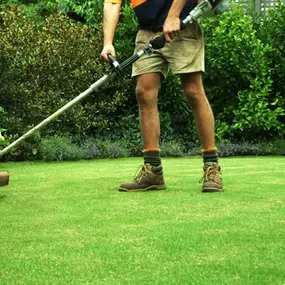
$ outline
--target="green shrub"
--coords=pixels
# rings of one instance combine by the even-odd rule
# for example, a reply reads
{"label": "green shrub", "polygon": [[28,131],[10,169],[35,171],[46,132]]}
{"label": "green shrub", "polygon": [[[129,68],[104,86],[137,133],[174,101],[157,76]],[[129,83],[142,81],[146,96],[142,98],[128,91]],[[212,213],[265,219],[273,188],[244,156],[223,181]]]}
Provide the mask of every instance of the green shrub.
{"label": "green shrub", "polygon": [[179,77],[175,75],[170,72],[167,77],[165,81],[163,81],[161,87],[158,101],[160,114],[161,126],[161,139],[167,141],[175,139],[181,140],[185,142],[194,141],[198,139],[193,115],[191,110],[185,98],[184,92]]}
{"label": "green shrub", "polygon": [[160,149],[161,147],[161,157],[180,157],[186,154],[184,152],[183,150],[183,147],[179,142],[175,141],[163,141],[161,144]]}
{"label": "green shrub", "polygon": [[46,138],[41,141],[38,148],[39,153],[38,157],[42,160],[47,161],[53,161],[74,160],[78,160],[84,158],[83,153],[79,146],[72,142],[72,141],[69,137],[53,136],[55,137]]}
{"label": "green shrub", "polygon": [[0,106],[0,123],[1,121],[0,129],[1,131],[0,132],[3,132],[7,130],[3,128],[5,126],[7,118],[7,115],[3,107]]}
{"label": "green shrub", "polygon": [[273,139],[275,140],[262,142],[259,145],[259,155],[272,155],[285,156],[285,140],[281,139]]}
{"label": "green shrub", "polygon": [[272,82],[271,72],[269,66],[268,54],[273,50],[269,43],[263,43],[258,37],[252,18],[246,15],[244,9],[239,5],[234,5],[230,13],[226,13],[217,18],[210,19],[204,24],[206,43],[206,57],[207,71],[205,75],[205,80],[206,90],[214,109],[216,115],[219,137],[231,139],[240,139],[245,137],[249,140],[256,139],[256,140],[274,135],[284,135],[284,128],[282,128],[281,117],[284,115],[282,109],[282,102],[277,99],[281,96],[277,94],[271,94]]}
{"label": "green shrub", "polygon": [[0,128],[0,150],[4,148],[9,144],[7,143],[3,133],[4,131],[5,133],[6,129]]}
{"label": "green shrub", "polygon": [[223,143],[219,144],[218,150],[218,154],[220,157],[235,156],[258,155],[259,155],[260,151],[259,145],[257,144],[245,142],[239,143],[232,143],[228,142],[230,143]]}
{"label": "green shrub", "polygon": [[[103,18],[103,11],[104,1],[100,0],[57,0],[58,5],[59,3],[60,10],[69,13],[74,13],[78,16],[82,17],[87,23],[87,24],[92,25],[97,24],[102,22]],[[129,6],[129,1],[127,0],[123,0],[122,2],[123,6]]]}
{"label": "green shrub", "polygon": [[[29,129],[26,127],[38,123],[85,90],[94,82],[105,74],[105,65],[100,61],[99,56],[102,46],[102,31],[77,24],[61,14],[53,14],[40,23],[36,23],[24,17],[20,9],[12,8],[1,12],[2,21],[0,27],[1,46],[5,60],[6,72],[1,75],[2,83],[0,87],[0,101],[10,117],[14,118],[15,125],[13,130],[8,130],[14,133],[23,133]],[[41,131],[44,135],[60,134],[80,135],[84,137],[90,136],[94,133],[100,134],[110,130],[113,124],[121,114],[120,109],[127,104],[131,79],[125,78],[119,81],[107,84],[98,92],[81,103],[76,105],[49,126],[47,130]]]}
{"label": "green shrub", "polygon": [[143,145],[142,138],[139,125],[139,119],[137,113],[137,109],[134,114],[126,115],[121,117],[114,125],[113,132],[107,136],[113,141],[115,141],[119,140],[124,142],[124,144],[128,150],[130,156],[140,156],[142,155]]}
{"label": "green shrub", "polygon": [[61,10],[65,12],[73,12],[82,17],[87,23],[91,25],[101,23],[103,18],[103,7],[104,1],[98,0],[88,1],[90,0],[58,0],[59,5]]}
{"label": "green shrub", "polygon": [[[284,83],[285,65],[285,51],[284,47],[285,37],[285,6],[281,4],[273,9],[269,9],[267,15],[260,19],[260,23],[257,27],[258,35],[261,41],[265,42],[269,44],[273,47],[272,51],[268,55],[273,82],[272,85],[272,101],[278,105],[284,108],[285,104],[285,87]],[[280,118],[282,123],[285,124],[285,117]]]}
{"label": "green shrub", "polygon": [[97,158],[114,158],[127,157],[129,154],[126,147],[123,143],[119,141],[115,142],[108,140],[93,139],[89,139],[83,144],[82,149],[84,154],[84,158],[88,159]]}
{"label": "green shrub", "polygon": [[38,149],[39,153],[38,157],[42,160],[49,161],[73,160],[86,159],[113,158],[125,157],[129,155],[127,150],[123,143],[119,142],[113,142],[109,140],[103,140],[90,138],[81,144],[75,143],[72,139],[68,137],[56,136],[44,139],[41,141]]}
{"label": "green shrub", "polygon": [[224,143],[220,143],[218,146],[218,152],[219,156],[223,157],[228,156],[237,156],[254,155],[258,156],[271,155],[284,156],[285,154],[285,141],[281,139],[273,139],[275,140],[258,142],[256,143],[249,142],[229,143],[231,142]]}
{"label": "green shrub", "polygon": [[[270,141],[252,142],[245,142],[247,141],[239,142],[226,142],[217,144],[219,157],[240,156],[261,156],[268,155],[285,156],[285,141],[281,139],[275,139]],[[194,146],[188,149],[187,154],[188,156],[192,156],[201,155],[201,148]]]}
{"label": "green shrub", "polygon": [[3,5],[3,9],[5,10],[7,6],[14,5],[21,8],[25,17],[32,19],[34,21],[38,22],[42,21],[45,17],[57,11],[58,6],[57,1],[58,0],[4,0],[6,1],[0,0],[0,5]]}
{"label": "green shrub", "polygon": [[[31,161],[40,159],[39,158],[38,151],[39,145],[42,139],[40,134],[39,132],[35,132],[33,136],[23,141],[15,147],[13,148],[6,154],[0,159],[2,161],[22,161],[29,160]],[[0,149],[2,149],[6,147],[18,139],[18,134],[8,134],[10,130],[8,129],[5,133],[5,140],[2,145],[0,143]]]}

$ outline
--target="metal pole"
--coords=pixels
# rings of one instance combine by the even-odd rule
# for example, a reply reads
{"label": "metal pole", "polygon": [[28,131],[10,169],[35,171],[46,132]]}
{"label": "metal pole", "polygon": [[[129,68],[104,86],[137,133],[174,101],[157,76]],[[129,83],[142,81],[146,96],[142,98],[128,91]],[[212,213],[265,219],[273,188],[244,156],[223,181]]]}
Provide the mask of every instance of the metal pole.
{"label": "metal pole", "polygon": [[255,0],[254,7],[255,13],[259,15],[261,12],[261,0]]}
{"label": "metal pole", "polygon": [[19,138],[8,146],[2,150],[0,152],[0,157],[1,157],[7,153],[12,149],[22,142],[24,140],[31,136],[34,133],[55,119],[61,114],[74,105],[78,102],[86,97],[110,80],[114,79],[117,74],[118,73],[114,72],[107,75],[105,75],[97,81],[91,85],[88,89],[76,97],[71,101],[59,109],[40,123]]}

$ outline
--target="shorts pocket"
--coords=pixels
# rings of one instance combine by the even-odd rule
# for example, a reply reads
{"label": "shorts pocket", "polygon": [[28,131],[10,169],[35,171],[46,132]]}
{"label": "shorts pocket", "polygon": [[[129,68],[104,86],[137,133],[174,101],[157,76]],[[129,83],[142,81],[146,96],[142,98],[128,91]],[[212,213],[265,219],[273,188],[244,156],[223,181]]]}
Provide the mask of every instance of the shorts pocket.
{"label": "shorts pocket", "polygon": [[139,30],[136,37],[135,44],[137,46],[139,46],[146,45],[149,41],[151,37],[151,35],[149,31],[143,30]]}
{"label": "shorts pocket", "polygon": [[198,22],[194,22],[189,25],[187,25],[186,29],[183,30],[179,32],[178,37],[182,39],[191,39],[198,40],[198,41],[202,40],[202,31],[199,23]]}

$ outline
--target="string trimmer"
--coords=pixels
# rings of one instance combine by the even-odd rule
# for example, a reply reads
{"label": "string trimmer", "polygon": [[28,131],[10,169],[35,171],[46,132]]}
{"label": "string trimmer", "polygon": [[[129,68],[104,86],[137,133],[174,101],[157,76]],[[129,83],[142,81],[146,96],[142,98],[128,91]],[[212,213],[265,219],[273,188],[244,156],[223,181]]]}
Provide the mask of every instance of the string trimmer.
{"label": "string trimmer", "polygon": [[[151,54],[155,50],[164,47],[165,41],[164,34],[160,34],[154,38],[141,50],[126,60],[121,64],[110,55],[108,55],[111,66],[109,73],[105,75],[97,81],[90,86],[89,88],[52,114],[8,146],[0,151],[0,158],[6,154],[12,149],[19,145],[23,141],[42,128],[50,122],[54,120],[61,114],[86,97],[97,90],[106,83],[112,80],[119,75],[123,75],[125,68],[132,64],[144,55]],[[186,25],[193,22],[198,20],[198,18],[205,16],[213,16],[221,13],[228,9],[228,5],[227,0],[202,0],[190,13],[181,23],[181,28],[185,28]],[[0,186],[8,185],[9,180],[9,176],[8,172],[4,171],[0,172]]]}

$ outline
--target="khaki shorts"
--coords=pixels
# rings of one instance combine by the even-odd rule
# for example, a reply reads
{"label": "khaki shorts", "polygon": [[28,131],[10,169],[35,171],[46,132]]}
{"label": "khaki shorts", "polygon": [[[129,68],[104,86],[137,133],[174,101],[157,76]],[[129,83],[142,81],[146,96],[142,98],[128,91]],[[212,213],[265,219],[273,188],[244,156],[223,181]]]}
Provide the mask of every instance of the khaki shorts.
{"label": "khaki shorts", "polygon": [[[197,72],[205,70],[204,55],[204,40],[200,25],[195,21],[184,30],[177,32],[171,42],[166,44],[162,49],[156,50],[150,55],[144,55],[133,64],[132,73],[132,77],[147,73],[160,72],[165,78],[170,68],[174,74],[180,74]],[[136,37],[135,48],[134,54],[135,53],[144,48],[157,33],[145,30],[139,30]]]}

